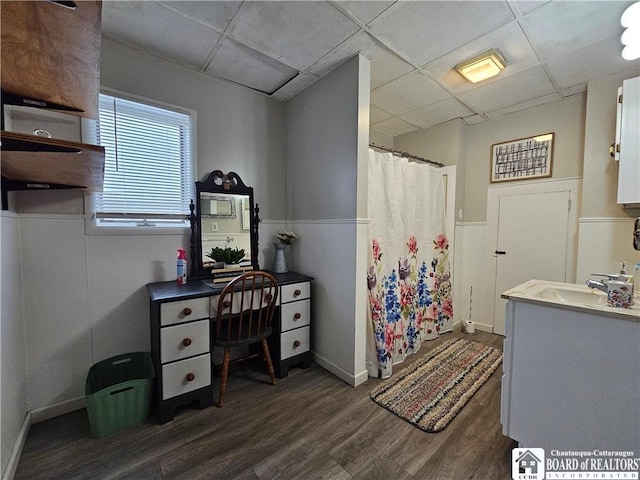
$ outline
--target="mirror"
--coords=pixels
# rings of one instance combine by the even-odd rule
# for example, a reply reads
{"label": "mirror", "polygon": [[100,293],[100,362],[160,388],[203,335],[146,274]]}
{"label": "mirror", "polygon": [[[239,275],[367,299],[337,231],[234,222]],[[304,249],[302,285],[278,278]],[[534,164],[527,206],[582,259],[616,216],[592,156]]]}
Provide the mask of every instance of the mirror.
{"label": "mirror", "polygon": [[223,278],[227,273],[232,276],[242,269],[248,270],[259,269],[257,258],[258,252],[258,206],[254,207],[253,188],[246,186],[235,172],[224,173],[216,169],[203,182],[196,182],[196,204],[192,206],[195,210],[191,215],[192,230],[191,253],[192,268],[191,275],[202,279],[219,277]]}

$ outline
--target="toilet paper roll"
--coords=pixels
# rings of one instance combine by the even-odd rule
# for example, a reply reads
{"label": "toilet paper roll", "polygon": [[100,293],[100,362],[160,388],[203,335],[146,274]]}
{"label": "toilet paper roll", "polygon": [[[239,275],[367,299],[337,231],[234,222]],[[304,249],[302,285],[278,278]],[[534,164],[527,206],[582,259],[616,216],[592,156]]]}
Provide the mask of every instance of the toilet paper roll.
{"label": "toilet paper roll", "polygon": [[464,324],[465,332],[469,334],[474,334],[475,332],[475,323],[472,321],[465,321]]}

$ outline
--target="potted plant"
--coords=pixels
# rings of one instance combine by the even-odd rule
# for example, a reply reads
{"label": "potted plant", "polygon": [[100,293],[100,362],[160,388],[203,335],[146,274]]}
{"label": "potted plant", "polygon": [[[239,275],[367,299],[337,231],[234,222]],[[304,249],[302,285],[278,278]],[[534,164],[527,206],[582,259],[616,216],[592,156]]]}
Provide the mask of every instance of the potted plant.
{"label": "potted plant", "polygon": [[233,248],[229,247],[220,248],[222,247],[214,247],[211,251],[207,256],[217,262],[223,262],[227,266],[232,266],[237,264],[244,259],[245,255],[245,250],[237,247]]}

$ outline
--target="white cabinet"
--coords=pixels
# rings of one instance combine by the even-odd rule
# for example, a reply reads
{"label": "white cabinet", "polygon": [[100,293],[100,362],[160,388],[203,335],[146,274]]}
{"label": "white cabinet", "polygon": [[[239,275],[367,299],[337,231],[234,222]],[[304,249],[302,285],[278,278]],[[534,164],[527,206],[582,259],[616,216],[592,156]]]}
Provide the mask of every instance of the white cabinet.
{"label": "white cabinet", "polygon": [[[310,338],[311,294],[310,281],[304,280],[280,286],[280,313],[274,323],[274,333],[268,339],[273,360],[275,373],[278,378],[286,378],[289,370],[292,366],[301,365],[304,369],[311,364]],[[300,276],[292,279],[301,280]]]}
{"label": "white cabinet", "polygon": [[[216,317],[219,296],[225,285],[220,283],[210,287],[197,280],[178,287],[175,281],[147,284],[150,301],[150,323],[151,353],[156,373],[154,394],[158,420],[161,424],[173,420],[176,410],[180,407],[196,403],[201,408],[213,405],[212,358],[216,361],[211,340],[211,325]],[[308,367],[311,363],[310,339],[311,321],[311,277],[292,272],[281,274],[274,274],[280,286],[279,305],[273,320],[273,333],[268,337],[269,346],[275,373],[278,378],[286,377],[290,368],[294,366]]]}
{"label": "white cabinet", "polygon": [[618,188],[617,203],[630,206],[640,206],[640,77],[624,80],[618,106],[618,119],[616,133],[616,155],[619,155]]}
{"label": "white cabinet", "polygon": [[575,308],[559,308],[517,300],[509,299],[507,306],[506,338],[504,343],[501,412],[500,416],[504,435],[518,441],[523,448],[544,448],[547,453],[554,449],[576,451],[608,450],[613,451],[640,451],[640,382],[638,375],[640,360],[640,323],[629,315],[627,320],[613,314],[599,314],[591,310]]}

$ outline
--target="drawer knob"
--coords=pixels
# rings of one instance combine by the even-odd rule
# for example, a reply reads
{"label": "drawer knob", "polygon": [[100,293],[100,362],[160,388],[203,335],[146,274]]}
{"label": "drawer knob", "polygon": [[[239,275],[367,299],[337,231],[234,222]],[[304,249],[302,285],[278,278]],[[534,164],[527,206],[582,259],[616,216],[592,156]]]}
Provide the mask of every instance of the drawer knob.
{"label": "drawer knob", "polygon": [[294,298],[295,297],[300,296],[302,292],[301,291],[300,289],[296,289],[293,293]]}
{"label": "drawer knob", "polygon": [[190,346],[192,344],[192,340],[189,338],[184,338],[182,342],[182,345],[186,347]]}
{"label": "drawer knob", "polygon": [[195,378],[195,374],[191,372],[189,372],[185,377],[188,382],[190,382],[194,380]]}
{"label": "drawer knob", "polygon": [[299,340],[295,340],[293,344],[293,348],[298,348],[301,344]]}
{"label": "drawer knob", "polygon": [[223,302],[223,308],[229,308],[231,306],[231,302],[227,300]]}
{"label": "drawer knob", "polygon": [[182,312],[184,316],[188,316],[191,315],[192,311],[191,308],[187,307],[185,307]]}
{"label": "drawer knob", "polygon": [[293,317],[294,319],[294,321],[300,319],[302,315],[299,313],[295,313]]}

